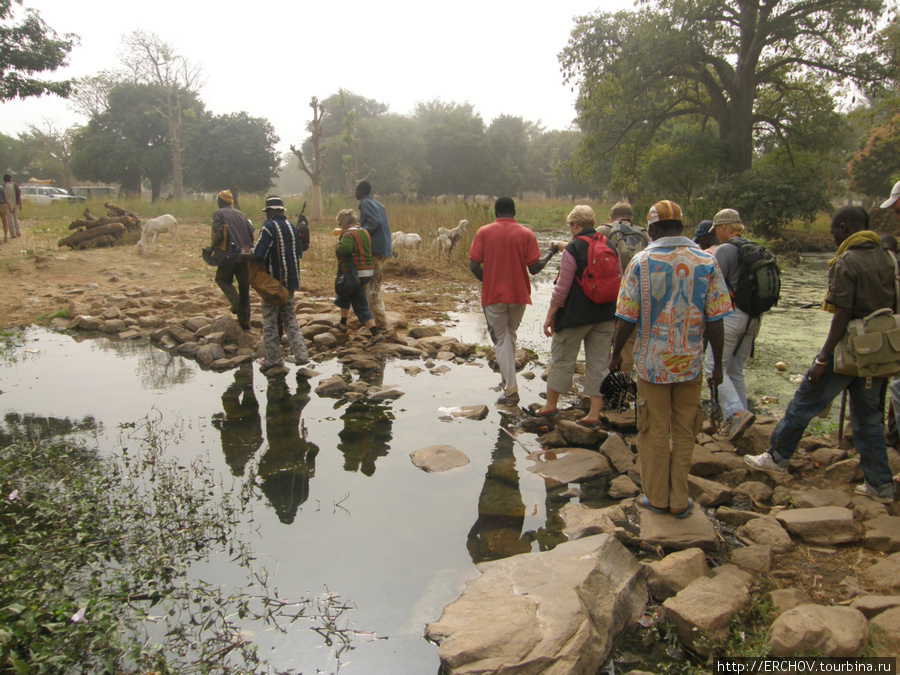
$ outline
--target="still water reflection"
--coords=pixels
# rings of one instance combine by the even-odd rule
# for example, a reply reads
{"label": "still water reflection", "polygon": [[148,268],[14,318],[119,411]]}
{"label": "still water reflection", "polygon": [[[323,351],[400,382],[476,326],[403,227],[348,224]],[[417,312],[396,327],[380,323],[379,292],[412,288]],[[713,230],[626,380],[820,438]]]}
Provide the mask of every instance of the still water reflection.
{"label": "still water reflection", "polygon": [[[422,638],[424,623],[438,619],[443,606],[456,598],[464,582],[475,574],[473,563],[551,548],[561,541],[557,511],[571,501],[606,505],[605,482],[573,486],[550,484],[529,471],[528,452],[539,450],[533,435],[511,436],[516,423],[492,406],[486,421],[445,420],[444,408],[492,402],[497,378],[482,360],[454,367],[445,375],[431,375],[422,361],[389,362],[369,380],[405,391],[398,400],[375,402],[320,398],[313,390],[318,380],[339,373],[357,380],[336,361],[314,365],[321,377],[269,381],[251,364],[226,373],[214,373],[151,345],[74,337],[30,328],[0,361],[0,443],[8,444],[13,435],[61,437],[112,453],[140,442],[152,415],[169,455],[187,462],[199,457],[240,489],[250,487],[254,502],[247,524],[258,557],[285,598],[321,595],[326,588],[354,604],[346,619],[349,630],[386,639],[354,641],[354,650],[341,655],[340,673],[436,673],[436,649]],[[804,370],[827,331],[827,315],[800,307],[821,297],[824,260],[785,269],[788,290],[778,309],[766,317],[751,375],[751,398],[778,391],[782,409],[794,388],[788,377]],[[287,636],[265,632],[255,636],[263,654],[274,648],[276,666],[308,672],[334,672],[337,655],[313,632],[301,626]],[[413,467],[408,454],[439,442],[453,445],[468,454],[472,464],[444,474],[427,474]],[[487,342],[477,309],[448,326],[449,333],[468,341]],[[535,305],[527,310],[524,326],[538,332],[550,291],[552,272],[536,285]],[[220,583],[232,582],[229,561],[223,558],[195,572]],[[519,378],[524,406],[539,401],[544,382]],[[550,342],[525,329],[525,343],[545,355]],[[774,374],[773,359],[788,361],[788,374]],[[539,376],[543,366],[527,366]]]}

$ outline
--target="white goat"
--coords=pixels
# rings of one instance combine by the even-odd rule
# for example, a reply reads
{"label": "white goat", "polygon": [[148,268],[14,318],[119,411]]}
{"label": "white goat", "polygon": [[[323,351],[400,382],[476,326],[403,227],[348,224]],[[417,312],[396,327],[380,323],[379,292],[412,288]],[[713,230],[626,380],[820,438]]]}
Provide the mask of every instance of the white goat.
{"label": "white goat", "polygon": [[432,244],[432,249],[436,248],[441,255],[446,254],[449,256],[453,246],[453,243],[447,234],[439,234],[438,236]]}
{"label": "white goat", "polygon": [[442,227],[438,227],[438,236],[433,245],[438,248],[440,253],[447,253],[448,257],[452,254],[452,251],[456,244],[466,232],[469,221],[463,218],[455,228],[450,229]]}
{"label": "white goat", "polygon": [[177,221],[171,214],[165,214],[147,221],[143,225],[141,238],[136,245],[138,253],[150,252],[160,233],[170,233],[175,240],[181,242],[177,235]]}
{"label": "white goat", "polygon": [[[392,236],[392,248],[399,249],[405,249],[417,251],[421,248],[422,242],[421,235],[414,233],[405,233],[399,232]],[[397,252],[393,253],[396,257]]]}

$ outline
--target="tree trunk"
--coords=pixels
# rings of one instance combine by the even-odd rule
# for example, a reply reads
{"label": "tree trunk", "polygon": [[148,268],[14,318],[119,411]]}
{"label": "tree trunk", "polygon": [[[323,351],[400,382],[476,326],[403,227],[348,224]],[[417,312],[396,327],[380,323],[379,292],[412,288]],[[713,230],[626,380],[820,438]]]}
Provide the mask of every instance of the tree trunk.
{"label": "tree trunk", "polygon": [[181,153],[181,141],[183,128],[181,104],[180,98],[176,94],[174,104],[170,106],[167,118],[172,148],[173,195],[173,197],[176,201],[180,201],[184,199],[183,173],[183,167]]}
{"label": "tree trunk", "polygon": [[239,189],[236,187],[231,187],[230,192],[232,193],[233,201],[233,206],[236,210],[240,210],[239,197]]}
{"label": "tree trunk", "polygon": [[120,223],[112,223],[110,224],[75,233],[58,241],[58,247],[69,246],[73,248],[80,247],[83,243],[98,237],[110,236],[117,240],[121,238],[125,234],[126,230],[125,226]]}
{"label": "tree trunk", "polygon": [[323,220],[322,192],[321,183],[313,182],[311,188],[310,220],[320,222]]}

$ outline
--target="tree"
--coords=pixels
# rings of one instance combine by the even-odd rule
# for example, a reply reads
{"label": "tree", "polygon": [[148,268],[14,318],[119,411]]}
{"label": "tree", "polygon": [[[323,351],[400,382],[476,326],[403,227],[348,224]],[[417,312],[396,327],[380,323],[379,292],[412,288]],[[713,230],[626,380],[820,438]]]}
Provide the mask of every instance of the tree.
{"label": "tree", "polygon": [[21,0],[0,0],[0,97],[0,101],[54,94],[65,98],[69,95],[72,85],[71,80],[51,81],[36,78],[36,74],[55,70],[67,64],[69,54],[78,39],[75,35],[67,33],[61,37],[42,20],[38,12],[30,8],[26,9],[23,21],[18,24],[13,23],[13,2],[22,5]]}
{"label": "tree", "polygon": [[373,167],[374,179],[377,183],[378,191],[383,194],[400,194],[409,197],[418,193],[427,174],[426,153],[426,145],[422,137],[420,127],[416,120],[404,115],[394,114],[385,114],[378,117],[361,120],[359,127],[360,148],[359,155],[363,165]]}
{"label": "tree", "polygon": [[68,190],[73,186],[72,150],[73,130],[59,130],[51,122],[45,122],[43,128],[36,125],[29,125],[26,133],[20,135],[26,170],[45,179],[51,179]]}
{"label": "tree", "polygon": [[322,111],[317,98],[313,96],[309,104],[313,111],[313,120],[306,126],[311,135],[312,151],[312,170],[307,164],[304,158],[302,150],[297,150],[293,144],[289,148],[298,160],[300,168],[308,175],[311,181],[311,194],[310,219],[316,221],[323,220],[322,197],[322,180],[323,162],[327,154],[327,148],[322,139],[323,131]]}
{"label": "tree", "polygon": [[182,155],[182,145],[185,116],[197,113],[188,103],[197,93],[202,84],[202,69],[177,53],[172,45],[163,41],[154,34],[138,30],[122,39],[126,50],[121,57],[124,64],[130,69],[135,82],[149,83],[158,86],[159,95],[153,108],[167,123],[171,154],[173,190],[173,199],[180,200],[184,198]]}
{"label": "tree", "polygon": [[492,121],[485,133],[489,165],[488,180],[480,190],[489,194],[518,196],[525,187],[525,180],[528,142],[536,135],[537,127],[530,123],[526,123],[523,118],[506,115],[501,115]]}
{"label": "tree", "polygon": [[794,111],[812,99],[820,99],[823,85],[854,83],[862,87],[885,76],[888,59],[881,51],[882,41],[873,29],[884,12],[883,0],[703,0],[648,0],[644,9],[635,12],[601,13],[579,18],[569,43],[560,56],[566,80],[579,86],[578,121],[596,153],[608,153],[621,143],[632,144],[639,155],[667,120],[688,115],[715,120],[720,144],[720,169],[725,176],[746,171],[752,166],[755,136],[773,134],[790,143],[790,120],[801,119]]}
{"label": "tree", "polygon": [[420,104],[415,107],[414,117],[418,122],[426,147],[427,172],[422,181],[421,190],[424,195],[435,196],[446,194],[474,195],[483,192],[486,179],[487,152],[484,123],[471,104],[444,103],[438,100]]}
{"label": "tree", "polygon": [[[153,109],[162,94],[157,86],[147,84],[121,83],[109,92],[105,109],[91,118],[86,126],[77,132],[73,140],[73,171],[83,179],[121,183],[123,193],[140,194],[142,178],[150,179],[151,195],[154,201],[160,197],[162,183],[171,176],[172,167],[168,123]],[[197,99],[193,96],[190,100],[192,106],[202,107]]]}
{"label": "tree", "polygon": [[229,187],[236,198],[240,192],[262,192],[268,190],[274,182],[279,166],[279,158],[275,148],[278,139],[271,124],[266,119],[250,117],[245,111],[233,114],[200,117],[185,134],[185,170],[189,185],[199,190],[215,192]]}
{"label": "tree", "polygon": [[26,167],[26,160],[25,151],[21,139],[17,139],[0,133],[0,171],[13,174],[14,176],[19,175],[25,171]]}

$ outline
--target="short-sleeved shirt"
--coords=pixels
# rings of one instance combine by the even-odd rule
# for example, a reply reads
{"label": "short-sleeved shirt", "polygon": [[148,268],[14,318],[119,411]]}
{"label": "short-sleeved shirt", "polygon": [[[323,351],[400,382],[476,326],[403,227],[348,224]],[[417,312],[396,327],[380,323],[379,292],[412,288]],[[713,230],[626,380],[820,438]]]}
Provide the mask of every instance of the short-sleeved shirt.
{"label": "short-sleeved shirt", "polygon": [[302,256],[301,239],[298,229],[282,215],[278,215],[271,219],[266,219],[261,227],[259,236],[252,252],[255,257],[264,260],[267,273],[284,284],[289,291],[296,291],[300,289],[299,270],[299,260]]}
{"label": "short-sleeved shirt", "polygon": [[840,308],[851,309],[853,319],[862,318],[879,309],[888,307],[893,308],[895,300],[895,269],[889,253],[873,242],[864,242],[849,249],[838,258],[829,270],[829,281],[826,302]]}
{"label": "short-sleeved shirt", "polygon": [[723,277],[714,257],[701,250],[697,244],[685,237],[665,237],[653,242],[645,249],[635,255],[625,272],[617,304],[617,317],[638,324],[637,358],[636,362],[638,377],[653,383],[675,383],[693,380],[702,373],[703,338],[706,321],[720,320],[732,311],[732,303]]}
{"label": "short-sleeved shirt", "polygon": [[481,300],[482,307],[494,304],[531,304],[531,288],[528,267],[539,260],[540,252],[535,235],[531,230],[511,218],[499,218],[494,222],[479,228],[474,237],[469,254],[470,259],[483,265]]}

